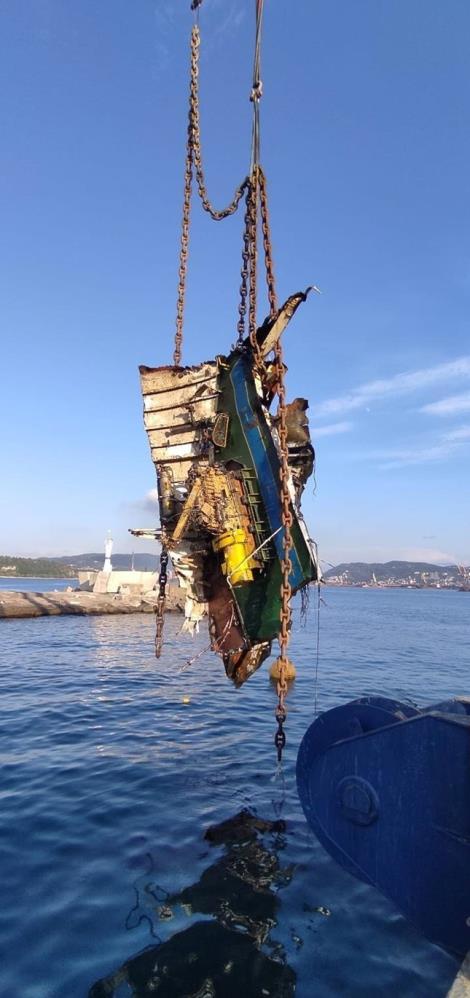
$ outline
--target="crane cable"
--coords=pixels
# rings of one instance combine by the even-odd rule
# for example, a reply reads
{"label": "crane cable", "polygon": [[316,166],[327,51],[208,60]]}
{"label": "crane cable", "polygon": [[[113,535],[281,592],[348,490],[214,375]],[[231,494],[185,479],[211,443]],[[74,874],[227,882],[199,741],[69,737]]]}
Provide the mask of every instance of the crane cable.
{"label": "crane cable", "polygon": [[[187,278],[190,214],[193,177],[195,172],[198,192],[204,209],[214,220],[219,221],[235,213],[245,195],[245,209],[237,344],[241,347],[245,338],[246,311],[248,307],[248,333],[255,367],[261,375],[265,368],[256,336],[257,328],[256,312],[257,296],[257,254],[258,228],[261,221],[268,298],[271,318],[275,316],[278,308],[273,264],[266,180],[260,161],[260,102],[263,92],[261,77],[261,37],[264,0],[255,0],[256,23],[252,86],[250,97],[253,107],[251,157],[249,173],[238,187],[229,205],[220,210],[214,208],[208,197],[202,160],[199,106],[199,60],[200,36],[198,16],[203,0],[192,0],[191,7],[196,17],[191,34],[191,58],[188,123],[175,340],[173,359],[174,366],[181,365],[185,297]],[[282,346],[279,340],[275,348],[276,393],[278,398],[277,418],[280,462],[279,476],[283,546],[280,619],[278,672],[276,717],[278,725],[275,741],[280,761],[285,741],[283,726],[286,717],[285,698],[287,691],[288,647],[291,625],[291,602],[292,591],[290,583],[293,515],[290,493],[290,477],[288,458],[284,367]],[[160,653],[163,622],[163,607],[157,617],[156,655]],[[167,549],[162,540],[162,553]]]}

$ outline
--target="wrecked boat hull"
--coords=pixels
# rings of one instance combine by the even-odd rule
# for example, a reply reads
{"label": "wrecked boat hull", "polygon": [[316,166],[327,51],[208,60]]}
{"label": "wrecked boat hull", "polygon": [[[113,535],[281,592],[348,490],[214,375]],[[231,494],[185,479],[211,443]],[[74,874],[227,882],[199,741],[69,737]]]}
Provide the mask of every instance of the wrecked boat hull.
{"label": "wrecked boat hull", "polygon": [[[280,459],[266,413],[260,401],[251,371],[249,355],[243,354],[233,358],[226,369],[221,370],[219,406],[231,416],[230,437],[226,447],[220,450],[218,457],[225,465],[238,461],[243,465],[240,472],[246,483],[247,495],[250,481],[254,494],[248,497],[256,524],[257,541],[264,546],[264,570],[250,583],[243,583],[233,587],[234,598],[247,635],[252,642],[272,640],[278,634],[283,552],[282,510],[279,489]],[[317,578],[316,560],[309,541],[303,519],[291,503],[291,512],[293,517],[290,584],[294,593],[303,586]]]}
{"label": "wrecked boat hull", "polygon": [[[186,597],[185,630],[194,631],[207,607],[212,648],[222,656],[228,676],[239,686],[258,668],[270,652],[272,640],[279,634],[284,533],[280,492],[281,459],[275,418],[268,413],[271,392],[267,379],[263,385],[255,364],[251,346],[247,341],[229,354],[195,367],[140,367],[144,412],[144,422],[157,475],[162,540]],[[319,577],[317,557],[300,512],[300,496],[314,461],[305,411],[307,404],[302,398],[293,405],[290,422],[294,428],[288,450],[293,456],[289,488],[291,496],[292,536],[290,584],[293,594]],[[293,295],[273,319],[267,320],[258,332],[261,352],[269,353],[305,294]]]}

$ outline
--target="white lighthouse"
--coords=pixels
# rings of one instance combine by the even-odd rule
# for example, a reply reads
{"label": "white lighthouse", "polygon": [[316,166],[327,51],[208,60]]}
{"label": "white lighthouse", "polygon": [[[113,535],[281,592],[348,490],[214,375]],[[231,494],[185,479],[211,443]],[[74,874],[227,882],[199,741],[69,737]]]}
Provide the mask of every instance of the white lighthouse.
{"label": "white lighthouse", "polygon": [[111,535],[111,531],[108,531],[107,538],[106,538],[104,547],[105,551],[105,558],[103,567],[102,571],[105,573],[112,573],[112,568],[111,557],[113,546],[113,539]]}
{"label": "white lighthouse", "polygon": [[109,530],[104,545],[105,557],[103,567],[100,571],[88,571],[79,572],[80,589],[102,595],[109,594],[127,596],[132,595],[138,597],[154,592],[159,574],[155,571],[117,570],[113,569],[111,558],[114,542]]}

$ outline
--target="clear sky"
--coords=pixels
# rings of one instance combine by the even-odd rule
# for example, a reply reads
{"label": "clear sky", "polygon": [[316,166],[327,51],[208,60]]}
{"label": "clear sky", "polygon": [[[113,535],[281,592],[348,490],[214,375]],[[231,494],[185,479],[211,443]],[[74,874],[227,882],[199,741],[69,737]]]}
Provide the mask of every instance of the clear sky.
{"label": "clear sky", "polygon": [[[262,156],[269,183],[275,258],[281,299],[314,281],[323,291],[300,308],[286,335],[289,394],[309,397],[312,432],[317,452],[317,489],[309,489],[303,508],[325,561],[409,558],[470,562],[470,196],[470,6],[467,0],[266,0],[263,53]],[[0,0],[0,157],[1,167],[0,316],[2,339],[0,553],[53,555],[99,549],[110,527],[118,550],[140,549],[127,534],[127,526],[153,525],[156,515],[149,494],[156,484],[142,422],[137,365],[170,362],[174,323],[185,142],[189,36],[192,20],[187,0]],[[211,198],[224,205],[248,169],[254,0],[203,0],[201,72],[203,149]],[[236,327],[242,215],[216,225],[194,204],[184,361],[195,363],[228,349]]]}

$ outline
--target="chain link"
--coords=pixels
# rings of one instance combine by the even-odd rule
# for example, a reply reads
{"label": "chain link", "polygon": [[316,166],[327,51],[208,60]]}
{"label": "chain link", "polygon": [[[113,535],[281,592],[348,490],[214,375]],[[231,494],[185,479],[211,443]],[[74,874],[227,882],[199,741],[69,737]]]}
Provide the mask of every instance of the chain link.
{"label": "chain link", "polygon": [[278,310],[278,306],[275,285],[274,268],[272,256],[272,246],[271,242],[269,217],[266,182],[264,171],[259,166],[258,171],[260,194],[261,216],[263,239],[263,245],[265,257],[265,265],[269,304],[271,317],[273,317]]}
{"label": "chain link", "polygon": [[250,188],[250,181],[247,176],[236,190],[231,203],[222,210],[215,209],[208,196],[202,161],[200,130],[199,101],[199,58],[200,34],[198,26],[194,24],[191,35],[191,59],[189,103],[183,210],[181,240],[175,343],[173,359],[175,367],[181,363],[185,296],[186,287],[189,237],[190,208],[193,173],[195,171],[199,195],[204,209],[214,220],[219,221],[235,213],[244,194]]}
{"label": "chain link", "polygon": [[162,538],[162,544],[160,558],[159,592],[155,609],[156,619],[155,654],[156,658],[160,658],[162,650],[164,618],[167,584],[168,552]]}
{"label": "chain link", "polygon": [[193,169],[191,113],[190,112],[188,126],[187,151],[186,159],[183,210],[180,253],[177,310],[175,340],[175,347],[173,357],[173,364],[178,367],[181,361],[185,297],[187,273],[191,195]]}
{"label": "chain link", "polygon": [[[244,194],[246,194],[246,204],[243,267],[238,329],[239,338],[243,339],[248,289],[250,248],[250,240],[253,228],[250,178],[246,177],[236,190],[231,203],[220,211],[214,208],[209,199],[206,186],[202,161],[199,107],[199,60],[200,34],[198,26],[194,24],[191,35],[191,56],[189,101],[183,207],[178,280],[178,291],[173,361],[174,366],[180,366],[182,352],[185,298],[186,294],[192,183],[195,170],[199,194],[204,208],[214,220],[221,220],[235,213]],[[160,581],[160,590],[156,610],[157,620],[156,643],[156,656],[160,657],[162,645],[163,623],[165,602],[166,568],[168,558],[162,547]],[[194,0],[192,9],[197,9],[201,3]],[[253,271],[253,281],[256,282],[256,259]],[[256,213],[253,227],[256,235]],[[253,303],[256,310],[256,291]]]}
{"label": "chain link", "polygon": [[262,379],[266,376],[266,368],[257,335],[257,272],[258,252],[257,248],[259,203],[259,169],[256,165],[249,180],[246,198],[245,228],[243,239],[242,263],[239,312],[240,316],[238,324],[238,345],[242,344],[245,332],[245,319],[248,299],[248,336],[255,368]]}
{"label": "chain link", "polygon": [[248,209],[248,213],[249,287],[248,326],[249,339],[255,362],[260,367],[261,356],[257,338],[257,318],[256,314],[257,296],[257,240],[258,218],[258,170],[255,166],[250,182]]}
{"label": "chain link", "polygon": [[202,162],[200,131],[199,102],[199,88],[198,84],[199,72],[199,58],[200,36],[199,28],[195,25],[192,30],[191,41],[191,78],[190,101],[190,115],[192,134],[192,143],[198,188],[198,192],[202,202],[204,210],[210,214],[213,219],[219,221],[235,213],[242,197],[249,184],[249,179],[247,176],[236,190],[233,198],[230,204],[222,210],[215,209],[211,203],[208,196]]}
{"label": "chain link", "polygon": [[[288,690],[287,675],[288,662],[287,651],[290,636],[291,618],[291,602],[292,591],[289,579],[292,571],[292,563],[290,555],[292,547],[292,537],[291,530],[293,523],[289,485],[290,475],[288,461],[288,454],[284,368],[282,344],[278,339],[275,350],[276,378],[276,390],[278,397],[278,427],[280,447],[280,482],[281,516],[284,529],[282,571],[280,625],[279,643],[280,647],[280,656],[278,660],[279,674],[277,685],[278,704],[276,710],[278,729],[275,736],[275,741],[280,761],[285,743],[285,735],[283,725],[286,719],[285,698]],[[272,254],[266,183],[265,174],[260,167],[258,172],[260,192],[261,219],[265,260],[267,286],[271,317],[278,311]]]}
{"label": "chain link", "polygon": [[251,203],[250,200],[250,193],[251,187],[249,186],[246,192],[246,204],[244,220],[242,259],[239,309],[239,319],[237,325],[237,345],[241,347],[245,337],[245,327],[247,307],[249,268],[250,220],[249,216]]}
{"label": "chain link", "polygon": [[[176,326],[174,364],[180,365],[181,355],[189,238],[190,207],[193,173],[195,171],[198,191],[204,209],[215,220],[221,220],[235,213],[244,194],[246,205],[244,221],[239,313],[237,327],[239,347],[243,343],[245,336],[246,313],[248,308],[248,334],[255,367],[261,376],[267,372],[257,338],[256,306],[257,302],[257,240],[259,214],[261,219],[268,296],[271,317],[276,316],[277,305],[265,175],[259,164],[257,152],[259,141],[255,144],[255,152],[251,175],[237,188],[230,204],[222,210],[215,209],[209,200],[202,162],[199,107],[199,58],[200,36],[199,27],[194,25],[191,36],[191,63],[187,145]],[[284,723],[286,719],[285,697],[287,692],[287,650],[290,636],[292,591],[290,583],[293,518],[290,499],[284,368],[282,344],[278,341],[275,348],[276,390],[278,397],[278,425],[280,457],[280,491],[282,524],[284,529],[283,546],[279,645],[280,643],[279,676],[277,684],[278,704],[276,710],[278,729],[274,738],[280,760],[285,743]],[[158,658],[161,653],[168,556],[166,549],[162,546],[160,569],[160,590],[156,609],[157,619],[156,653]],[[260,90],[252,93],[255,110],[259,104]]]}

